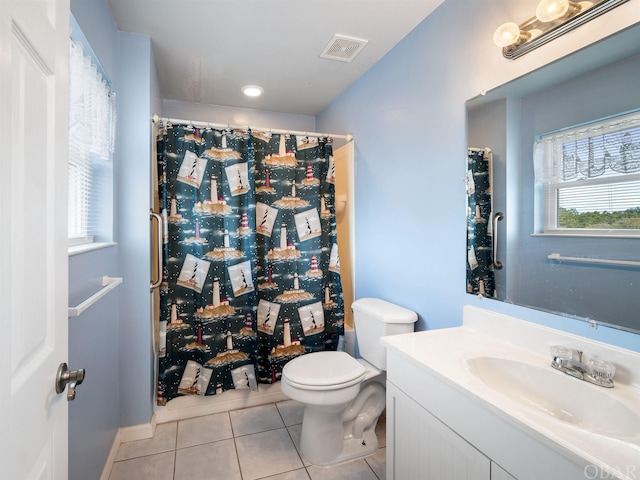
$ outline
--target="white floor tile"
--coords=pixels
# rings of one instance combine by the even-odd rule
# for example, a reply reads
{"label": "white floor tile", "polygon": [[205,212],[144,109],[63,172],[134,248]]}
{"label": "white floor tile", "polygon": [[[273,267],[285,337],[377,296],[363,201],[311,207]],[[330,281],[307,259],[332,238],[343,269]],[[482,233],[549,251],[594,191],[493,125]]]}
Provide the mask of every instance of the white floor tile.
{"label": "white floor tile", "polygon": [[184,420],[178,422],[177,441],[177,449],[208,443],[225,439],[229,439],[233,437],[229,415],[227,412]]}
{"label": "white floor tile", "polygon": [[286,401],[158,425],[153,438],[120,444],[109,480],[205,480],[310,480],[352,479],[357,480],[385,480],[386,468],[386,419],[381,416],[375,428],[380,448],[377,452],[366,457],[328,467],[314,466],[304,459],[298,451],[299,447],[304,405],[291,399]]}
{"label": "white floor tile", "polygon": [[364,459],[371,468],[379,480],[386,480],[386,448],[379,448],[377,452],[364,458]]}
{"label": "white floor tile", "polygon": [[294,400],[287,400],[285,401],[281,401],[276,404],[278,410],[286,426],[301,424],[303,419],[304,408],[304,404],[301,403]]}
{"label": "white floor tile", "polygon": [[306,468],[312,480],[377,480],[376,476],[366,462],[360,458],[331,466],[324,467],[312,465]]}
{"label": "white floor tile", "polygon": [[171,451],[175,450],[176,446],[176,440],[177,422],[162,424],[156,426],[155,432],[153,437],[149,439],[140,440],[123,443],[119,446],[118,452],[116,456],[116,461],[124,460],[159,453]]}
{"label": "white floor tile", "polygon": [[264,405],[237,410],[229,412],[233,429],[234,437],[267,431],[284,427],[283,422],[277,409],[275,404]]}
{"label": "white floor tile", "polygon": [[309,477],[306,471],[306,469],[302,468],[288,472],[267,477],[261,480],[309,480]]}
{"label": "white floor tile", "polygon": [[175,454],[173,450],[169,452],[135,458],[114,463],[108,480],[173,480],[174,466],[174,460]]}
{"label": "white floor tile", "polygon": [[241,480],[241,476],[233,439],[229,439],[177,450],[175,462],[175,479],[204,480]]}
{"label": "white floor tile", "polygon": [[252,480],[286,472],[303,467],[302,463],[295,447],[286,429],[283,428],[264,432],[242,436],[235,439],[243,480]]}
{"label": "white floor tile", "polygon": [[287,427],[287,429],[302,460],[304,465],[308,466],[312,464],[306,460],[300,451],[300,443],[302,426],[301,424],[298,424]]}

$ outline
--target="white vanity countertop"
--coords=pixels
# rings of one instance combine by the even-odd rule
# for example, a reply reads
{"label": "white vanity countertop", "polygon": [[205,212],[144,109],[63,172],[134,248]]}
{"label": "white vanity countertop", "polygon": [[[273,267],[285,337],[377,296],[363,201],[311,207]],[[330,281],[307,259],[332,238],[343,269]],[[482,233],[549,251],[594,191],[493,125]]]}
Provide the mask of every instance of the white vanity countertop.
{"label": "white vanity countertop", "polygon": [[[482,332],[481,322],[466,319],[484,312],[494,313],[471,307],[465,307],[465,326],[384,337],[380,340],[389,350],[405,359],[426,373],[439,379],[475,402],[483,404],[487,409],[521,429],[527,431],[551,447],[559,446],[584,460],[584,464],[597,465],[620,476],[621,466],[637,466],[636,474],[640,474],[640,431],[633,437],[614,437],[587,430],[563,421],[535,408],[529,408],[488,386],[471,372],[468,365],[468,360],[479,357],[491,357],[515,361],[546,369],[551,373],[565,377],[567,382],[574,382],[605,391],[617,402],[621,402],[640,416],[640,389],[620,381],[616,375],[614,388],[607,389],[573,378],[550,367],[551,357],[549,350],[549,345],[560,344],[583,347],[586,356],[595,348],[600,357],[607,360],[613,356],[622,378],[629,381],[636,380],[635,374],[640,358],[639,354],[614,347],[608,352],[610,346],[568,334],[498,314],[498,323],[516,321],[516,326],[503,325],[496,330],[496,324],[487,320],[487,332]],[[515,344],[518,336],[523,339],[521,345]],[[509,338],[509,332],[517,332],[517,336]],[[494,332],[500,332],[501,339],[493,336]],[[472,315],[468,315],[467,308],[473,309]],[[535,342],[543,344],[531,346]]]}

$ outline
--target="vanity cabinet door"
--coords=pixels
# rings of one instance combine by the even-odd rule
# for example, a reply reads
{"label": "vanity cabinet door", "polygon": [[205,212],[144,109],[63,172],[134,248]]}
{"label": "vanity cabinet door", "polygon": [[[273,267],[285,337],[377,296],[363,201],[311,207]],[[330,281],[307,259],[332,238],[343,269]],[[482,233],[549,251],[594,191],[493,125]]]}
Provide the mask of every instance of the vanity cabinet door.
{"label": "vanity cabinet door", "polygon": [[460,480],[489,480],[491,473],[491,463],[489,459],[391,383],[387,381],[387,479],[392,480],[416,479],[433,480],[455,479]]}
{"label": "vanity cabinet door", "polygon": [[491,480],[518,480],[503,469],[497,464],[491,461]]}

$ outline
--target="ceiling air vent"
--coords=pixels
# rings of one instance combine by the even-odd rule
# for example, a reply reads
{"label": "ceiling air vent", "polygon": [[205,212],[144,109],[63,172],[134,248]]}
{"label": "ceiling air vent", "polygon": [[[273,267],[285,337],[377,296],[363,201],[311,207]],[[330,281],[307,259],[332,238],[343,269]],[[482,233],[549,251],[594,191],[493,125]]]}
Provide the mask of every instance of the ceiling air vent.
{"label": "ceiling air vent", "polygon": [[330,41],[320,55],[320,57],[345,62],[351,62],[360,51],[365,47],[369,40],[367,40],[336,34]]}

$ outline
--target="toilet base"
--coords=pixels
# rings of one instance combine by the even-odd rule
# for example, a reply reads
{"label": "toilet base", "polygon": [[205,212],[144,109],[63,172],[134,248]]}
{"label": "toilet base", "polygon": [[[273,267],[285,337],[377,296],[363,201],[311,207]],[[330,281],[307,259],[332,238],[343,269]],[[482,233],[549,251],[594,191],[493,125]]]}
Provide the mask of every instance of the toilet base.
{"label": "toilet base", "polygon": [[[334,412],[327,408],[308,405],[305,408],[300,445],[301,453],[305,460],[314,465],[323,466],[331,465],[356,458],[362,457],[376,452],[379,445],[375,432],[375,428],[364,431],[362,438],[355,438],[351,435],[343,437],[343,425],[340,417],[336,417]],[[327,442],[327,438],[343,439],[343,441]],[[327,409],[326,415],[317,411],[321,409]]]}
{"label": "toilet base", "polygon": [[369,455],[375,453],[378,449],[379,446],[375,431],[371,430],[372,431],[365,431],[364,434],[363,439],[357,439],[352,437],[348,439],[345,439],[343,446],[343,451],[334,463],[338,463],[349,460]]}
{"label": "toilet base", "polygon": [[[384,387],[376,382],[365,382],[366,384],[354,401],[349,404],[337,406],[313,405],[309,404],[305,405],[300,446],[302,456],[312,464],[322,466],[331,465],[371,454],[378,450],[378,442],[375,432],[375,426],[385,406],[385,398]],[[343,415],[336,415],[336,411],[342,411]]]}
{"label": "toilet base", "polygon": [[315,465],[329,465],[335,463],[335,459],[339,456],[342,449],[342,433],[343,429],[341,416],[335,414],[336,410],[343,410],[347,404],[330,406],[306,404],[304,411],[300,444],[301,454],[306,460]]}

